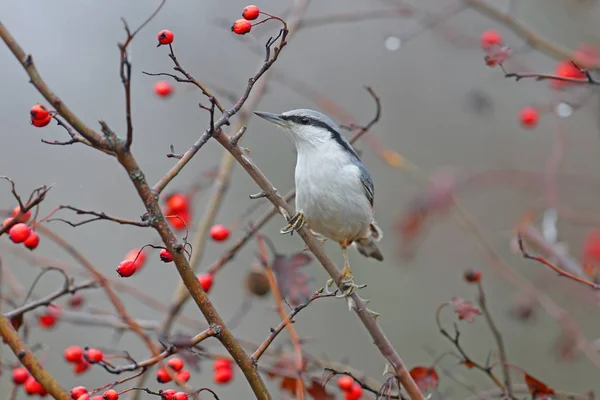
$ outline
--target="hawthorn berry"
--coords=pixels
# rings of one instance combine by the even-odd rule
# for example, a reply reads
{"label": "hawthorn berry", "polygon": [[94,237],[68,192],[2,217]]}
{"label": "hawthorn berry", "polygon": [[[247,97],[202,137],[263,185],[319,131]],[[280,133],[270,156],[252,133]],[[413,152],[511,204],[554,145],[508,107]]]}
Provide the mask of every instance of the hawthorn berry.
{"label": "hawthorn berry", "polygon": [[136,271],[140,269],[144,266],[147,259],[147,255],[144,249],[131,249],[125,256],[123,260],[127,260],[134,261]]}
{"label": "hawthorn berry", "polygon": [[21,385],[25,383],[29,377],[30,376],[28,370],[25,368],[19,367],[21,368],[16,368],[12,370],[12,378],[13,382],[17,385]]}
{"label": "hawthorn berry", "polygon": [[215,371],[221,369],[231,369],[232,364],[230,360],[225,358],[216,358],[213,364],[213,370]]}
{"label": "hawthorn berry", "polygon": [[27,225],[23,223],[17,223],[10,228],[9,233],[10,239],[15,243],[21,243],[25,241],[31,233],[31,229]]}
{"label": "hawthorn berry", "polygon": [[345,392],[347,392],[351,390],[355,382],[353,378],[347,375],[344,375],[337,380],[337,384],[340,389]]}
{"label": "hawthorn berry", "polygon": [[172,389],[169,389],[162,391],[161,394],[162,399],[167,400],[172,400],[174,396],[176,393],[176,391]]}
{"label": "hawthorn berry", "polygon": [[190,379],[191,375],[189,371],[185,370],[183,370],[176,374],[178,380],[182,382],[186,382]]}
{"label": "hawthorn berry", "polygon": [[88,393],[88,391],[86,387],[82,386],[78,386],[71,389],[71,398],[74,400],[76,400],[81,396]]}
{"label": "hawthorn berry", "polygon": [[25,392],[30,395],[34,395],[45,396],[46,392],[42,385],[32,376],[29,376],[25,382],[23,387],[24,387]]}
{"label": "hawthorn berry", "polygon": [[249,272],[246,278],[246,285],[249,291],[253,294],[260,297],[267,295],[270,291],[271,287],[266,273],[263,270],[257,269],[249,271]]}
{"label": "hawthorn berry", "polygon": [[243,9],[242,15],[244,19],[249,20],[254,20],[258,18],[260,13],[260,11],[258,7],[254,5],[249,5]]}
{"label": "hawthorn berry", "polygon": [[119,396],[119,393],[113,389],[110,389],[105,392],[104,392],[103,396],[102,396],[104,400],[118,400]]}
{"label": "hawthorn berry", "polygon": [[71,346],[67,348],[66,348],[64,352],[64,357],[67,362],[72,363],[77,363],[82,361],[83,359],[83,350],[81,347],[77,346]]}
{"label": "hawthorn berry", "polygon": [[536,126],[538,122],[539,118],[539,114],[538,110],[533,107],[526,107],[521,110],[519,115],[520,121],[522,126],[526,128],[532,128]]}
{"label": "hawthorn berry", "polygon": [[173,261],[173,259],[170,252],[166,249],[162,249],[159,254],[161,261],[163,261],[165,263],[169,263]]}
{"label": "hawthorn berry", "polygon": [[169,375],[168,371],[166,369],[162,368],[161,368],[157,370],[156,374],[156,378],[159,383],[167,383],[171,381],[172,379]]}
{"label": "hawthorn berry", "polygon": [[36,249],[39,244],[40,240],[39,236],[36,232],[32,231],[31,231],[29,235],[25,241],[23,242],[26,248],[27,248],[32,251]]}
{"label": "hawthorn berry", "polygon": [[[18,218],[18,221],[21,222],[25,223],[29,220],[31,216],[31,213],[32,212],[28,211]],[[14,208],[12,214],[14,219],[15,219],[20,212],[22,207],[18,206]]]}
{"label": "hawthorn berry", "polygon": [[171,95],[173,91],[173,88],[171,84],[165,81],[159,81],[155,83],[154,88],[154,92],[160,97],[166,98],[167,97]]}
{"label": "hawthorn berry", "polygon": [[225,241],[230,235],[230,230],[226,227],[223,225],[218,224],[213,226],[212,226],[210,230],[210,234],[213,240],[218,241]]}
{"label": "hawthorn berry", "polygon": [[166,364],[176,372],[180,372],[183,368],[184,366],[184,362],[181,358],[175,357],[166,362],[168,363]]}
{"label": "hawthorn berry", "polygon": [[136,271],[136,267],[134,262],[130,260],[127,260],[123,261],[118,265],[117,272],[120,276],[125,278],[127,277],[131,277]]}
{"label": "hawthorn berry", "polygon": [[3,221],[2,226],[3,227],[7,226],[8,224],[12,222],[13,218],[9,218],[11,217],[7,218]]}
{"label": "hawthorn berry", "polygon": [[49,115],[46,118],[42,119],[32,119],[31,122],[35,127],[44,127],[48,125],[51,121],[53,116]]}
{"label": "hawthorn berry", "polygon": [[81,307],[83,305],[84,301],[84,295],[78,292],[74,294],[68,299],[68,306],[73,309],[77,309]]}
{"label": "hawthorn berry", "polygon": [[90,366],[90,363],[83,359],[73,364],[73,372],[78,375],[82,374],[88,370]]}
{"label": "hawthorn berry", "polygon": [[233,370],[230,368],[222,368],[217,370],[216,370],[213,375],[214,382],[218,384],[225,384],[231,381],[231,380],[233,376]]}
{"label": "hawthorn berry", "polygon": [[176,230],[185,230],[189,223],[190,217],[189,211],[183,211],[179,212],[174,212],[164,213],[171,216],[168,220],[172,227]]}
{"label": "hawthorn berry", "polygon": [[189,202],[188,198],[185,194],[181,193],[174,193],[167,198],[166,202],[166,206],[172,211],[176,213],[183,211],[188,210],[189,206]]}
{"label": "hawthorn berry", "polygon": [[96,363],[103,361],[104,356],[102,352],[102,351],[99,350],[94,348],[88,348],[84,353],[84,357],[87,362],[91,364]]}
{"label": "hawthorn berry", "polygon": [[58,307],[50,304],[47,308],[46,312],[38,316],[38,321],[39,325],[43,328],[49,329],[55,326],[56,322],[58,321],[59,313],[60,311]]}
{"label": "hawthorn berry", "polygon": [[350,390],[345,392],[345,399],[348,400],[359,400],[362,396],[363,389],[362,388],[359,384],[355,382],[352,386]]}
{"label": "hawthorn berry", "polygon": [[244,19],[239,19],[232,25],[231,29],[233,32],[239,35],[243,35],[251,31],[252,25],[248,20]]}
{"label": "hawthorn berry", "polygon": [[[581,70],[570,61],[564,60],[557,63],[555,70],[555,75],[559,77],[566,78],[574,79],[585,80],[586,78],[585,72]],[[560,89],[568,85],[572,84],[571,82],[556,80],[550,80],[550,86],[554,89]]]}
{"label": "hawthorn berry", "polygon": [[474,269],[469,269],[471,270],[467,270],[464,274],[464,280],[470,283],[476,283],[480,281],[481,279],[481,271]]}
{"label": "hawthorn berry", "polygon": [[90,394],[86,393],[77,398],[77,400],[91,400]]}
{"label": "hawthorn berry", "polygon": [[482,49],[487,50],[492,47],[502,45],[503,41],[502,36],[497,31],[493,30],[488,30],[481,33],[480,40]]}
{"label": "hawthorn berry", "polygon": [[49,115],[49,111],[44,105],[40,104],[37,104],[32,107],[30,111],[30,115],[32,120],[42,120],[48,117]]}
{"label": "hawthorn berry", "polygon": [[172,400],[188,400],[188,396],[186,393],[182,392],[178,392],[174,394]]}
{"label": "hawthorn berry", "polygon": [[158,33],[158,37],[159,45],[168,45],[172,43],[174,39],[174,35],[171,31],[167,30],[163,30]]}
{"label": "hawthorn berry", "polygon": [[213,276],[214,275],[206,273],[208,274],[203,274],[199,276],[198,275],[198,280],[203,290],[207,293],[209,292],[213,284]]}

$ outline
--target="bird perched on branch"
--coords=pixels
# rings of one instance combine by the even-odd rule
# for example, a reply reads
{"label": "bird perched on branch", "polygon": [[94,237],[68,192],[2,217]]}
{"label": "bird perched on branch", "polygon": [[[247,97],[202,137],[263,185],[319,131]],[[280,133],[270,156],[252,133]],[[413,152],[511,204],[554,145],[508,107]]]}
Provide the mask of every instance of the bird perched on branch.
{"label": "bird perched on branch", "polygon": [[288,220],[288,224],[280,233],[289,233],[299,229],[306,223],[311,231],[340,244],[344,259],[344,268],[342,272],[342,280],[337,284],[344,288],[344,295],[349,295],[358,287],[354,282],[347,255],[347,248],[353,244],[362,255],[382,261],[383,257],[375,242],[382,238],[382,233],[374,219],[373,207],[374,197],[374,185],[370,175],[352,146],[342,134],[337,124],[324,114],[310,109],[296,109],[279,114],[255,112],[259,117],[275,124],[286,132],[296,146],[297,158],[295,172],[296,197],[295,201],[296,213]]}

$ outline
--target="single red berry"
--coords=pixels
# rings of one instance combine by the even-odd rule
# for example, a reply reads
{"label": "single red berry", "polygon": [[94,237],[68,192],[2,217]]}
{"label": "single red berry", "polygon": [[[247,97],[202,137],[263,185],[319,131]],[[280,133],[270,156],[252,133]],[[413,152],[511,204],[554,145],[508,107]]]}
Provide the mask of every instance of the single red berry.
{"label": "single red berry", "polygon": [[464,274],[464,278],[467,282],[472,283],[476,283],[480,281],[481,279],[481,271],[474,269],[470,269],[472,270],[467,270]]}
{"label": "single red berry", "polygon": [[167,362],[168,366],[172,368],[175,372],[178,372],[182,370],[184,366],[184,362],[181,358],[175,357],[174,357]]}
{"label": "single red berry", "polygon": [[39,236],[35,231],[31,231],[29,235],[25,241],[23,242],[26,248],[33,251],[34,250],[38,247],[40,240]]}
{"label": "single red berry", "polygon": [[22,367],[20,368],[16,368],[12,370],[12,377],[13,381],[16,385],[20,385],[24,384],[29,377],[29,373],[27,369]]}
{"label": "single red berry", "polygon": [[231,380],[233,376],[233,370],[230,368],[222,368],[217,370],[216,370],[213,375],[214,382],[218,384],[225,384],[231,381]]}
{"label": "single red berry", "polygon": [[82,361],[83,359],[83,350],[81,347],[77,346],[71,346],[67,348],[66,348],[64,352],[64,357],[67,362],[72,363],[77,363]]}
{"label": "single red berry", "polygon": [[223,241],[227,239],[230,235],[230,230],[226,227],[223,225],[218,224],[213,226],[212,226],[210,230],[210,234],[213,240],[218,241]]}
{"label": "single red berry", "polygon": [[190,216],[189,211],[182,211],[178,212],[171,212],[166,214],[172,216],[168,220],[172,227],[176,230],[180,231],[185,230],[190,220]]}
{"label": "single red berry", "polygon": [[176,391],[172,389],[169,389],[162,391],[161,395],[162,399],[167,400],[173,400],[173,398],[176,393]]}
{"label": "single red berry", "polygon": [[171,95],[173,91],[173,88],[171,84],[165,81],[159,81],[155,83],[154,88],[154,92],[160,97],[166,98],[167,97]]}
{"label": "single red berry", "polygon": [[48,117],[49,115],[49,111],[44,105],[40,104],[37,104],[32,107],[30,111],[30,115],[32,120],[42,120]]}
{"label": "single red berry", "polygon": [[32,376],[29,376],[25,382],[24,385],[24,389],[26,393],[30,395],[34,395],[36,394],[41,396],[46,394],[46,392],[42,385]]}
{"label": "single red berry", "polygon": [[169,263],[173,261],[173,259],[170,252],[166,249],[162,249],[159,254],[161,261],[166,262],[164,263]]}
{"label": "single red berry", "polygon": [[254,5],[249,5],[243,9],[242,15],[244,19],[249,20],[253,20],[257,19],[260,13],[260,11],[258,7]]}
{"label": "single red berry", "polygon": [[[18,218],[18,221],[21,222],[25,223],[29,220],[31,216],[31,212],[30,211],[26,211],[22,216]],[[15,207],[13,210],[12,216],[16,218],[16,217],[19,213],[21,211],[21,207],[19,206]]]}
{"label": "single red berry", "polygon": [[178,392],[174,394],[172,399],[175,400],[188,400],[188,396],[186,393],[182,392]]}
{"label": "single red berry", "polygon": [[171,211],[175,213],[188,210],[189,206],[189,202],[188,198],[185,194],[181,193],[174,193],[168,197],[166,201],[166,205]]}
{"label": "single red berry", "polygon": [[348,400],[359,400],[362,396],[363,389],[362,388],[359,384],[355,382],[349,391],[345,392],[345,399]]}
{"label": "single red berry", "polygon": [[241,35],[245,34],[251,31],[252,25],[248,20],[244,19],[239,19],[232,25],[231,29],[235,34]]}
{"label": "single red berry", "polygon": [[88,370],[90,366],[90,363],[89,363],[83,359],[73,364],[73,372],[78,375],[82,374]]}
{"label": "single red berry", "polygon": [[78,293],[73,294],[68,300],[68,306],[73,309],[77,309],[81,307],[83,304],[85,299],[82,293],[76,292]]}
{"label": "single red berry", "polygon": [[50,305],[47,312],[38,316],[38,322],[40,326],[41,327],[47,329],[53,328],[56,324],[58,317],[59,314],[55,307],[53,309]]}
{"label": "single red berry", "polygon": [[344,375],[337,380],[337,384],[340,389],[345,392],[347,392],[351,390],[355,382],[353,378],[347,375]]}
{"label": "single red berry", "polygon": [[198,275],[198,280],[203,290],[207,293],[209,292],[212,286],[213,282],[213,275],[211,274],[203,274],[199,276]]}
{"label": "single red berry", "polygon": [[157,370],[156,374],[156,378],[159,383],[167,383],[171,381],[172,379],[166,369],[162,368],[161,368]]}
{"label": "single red berry", "polygon": [[71,398],[74,400],[76,400],[81,396],[88,393],[88,391],[86,387],[82,386],[78,386],[71,389]]}
{"label": "single red berry", "polygon": [[105,392],[104,392],[103,396],[102,396],[104,400],[118,400],[119,396],[119,393],[113,389],[110,389]]}
{"label": "single red berry", "polygon": [[87,362],[92,363],[90,364],[97,363],[103,361],[103,356],[104,358],[103,352],[99,350],[94,348],[90,348],[85,351],[84,356]]}
{"label": "single red berry", "polygon": [[120,263],[117,269],[117,273],[122,277],[126,278],[127,277],[131,277],[136,271],[135,263],[133,261],[129,260],[125,260]]}
{"label": "single red berry", "polygon": [[12,222],[13,218],[9,218],[11,217],[7,218],[3,221],[2,226],[4,227],[10,223]]}
{"label": "single red berry", "polygon": [[521,125],[526,128],[532,128],[536,126],[538,122],[539,118],[539,114],[538,110],[532,107],[526,107],[521,110],[519,115],[520,119]]}
{"label": "single red berry", "polygon": [[493,30],[487,30],[481,34],[480,39],[482,49],[487,50],[494,46],[502,45],[503,39],[501,35],[497,31]]}
{"label": "single red berry", "polygon": [[213,364],[213,370],[226,369],[231,369],[232,363],[229,359],[223,358],[216,358]]}
{"label": "single red berry", "polygon": [[[564,78],[576,79],[581,80],[585,80],[586,78],[585,72],[581,70],[570,61],[565,60],[557,63],[555,70],[555,75]],[[560,89],[564,87],[572,84],[571,82],[556,80],[550,80],[550,86],[554,89]]]}
{"label": "single red berry", "polygon": [[53,116],[49,115],[46,118],[42,119],[32,119],[31,122],[35,127],[44,127],[48,125],[51,121]]}
{"label": "single red berry", "polygon": [[147,259],[147,255],[144,249],[132,249],[127,253],[123,259],[123,260],[127,260],[134,261],[136,270],[136,272],[144,266]]}
{"label": "single red berry", "polygon": [[31,233],[31,229],[27,225],[23,223],[19,223],[12,226],[9,231],[9,235],[11,240],[15,243],[21,243],[25,241]]}
{"label": "single red berry", "polygon": [[174,35],[171,31],[167,30],[163,30],[158,33],[158,37],[159,45],[167,45],[172,43],[174,39]]}
{"label": "single red berry", "polygon": [[189,371],[185,370],[183,370],[178,373],[177,374],[177,379],[182,382],[186,382],[190,379],[191,375]]}

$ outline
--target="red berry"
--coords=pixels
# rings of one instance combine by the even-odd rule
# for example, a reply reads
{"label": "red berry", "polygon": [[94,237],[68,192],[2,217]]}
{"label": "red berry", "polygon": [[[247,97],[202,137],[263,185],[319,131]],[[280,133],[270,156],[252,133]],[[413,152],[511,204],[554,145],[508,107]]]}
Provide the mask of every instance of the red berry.
{"label": "red berry", "polygon": [[31,122],[35,127],[44,127],[48,125],[51,121],[53,116],[49,115],[46,118],[42,119],[32,119]]}
{"label": "red berry", "polygon": [[84,358],[91,364],[100,362],[102,361],[104,356],[103,355],[102,351],[99,350],[94,348],[90,348],[86,350],[84,354]]}
{"label": "red berry", "polygon": [[83,351],[81,347],[77,346],[71,346],[67,348],[66,348],[64,352],[64,356],[67,362],[73,363],[77,363],[82,361],[83,359]]}
{"label": "red berry", "polygon": [[73,372],[78,375],[82,374],[88,370],[90,366],[90,363],[89,363],[83,359],[78,362],[74,363],[73,368]]}
{"label": "red berry", "polygon": [[186,382],[190,379],[191,375],[189,371],[185,370],[183,370],[178,373],[177,374],[177,379],[182,382]]}
{"label": "red berry", "polygon": [[226,369],[231,369],[232,363],[229,359],[223,358],[216,358],[213,364],[213,370]]}
{"label": "red berry", "polygon": [[[31,217],[31,213],[30,211],[26,211],[22,216],[18,218],[18,221],[21,222],[26,223],[29,219]],[[18,206],[13,209],[13,214],[12,212],[13,217],[16,217],[19,213],[21,211],[21,207],[19,206]]]}
{"label": "red berry", "polygon": [[83,304],[85,299],[83,295],[84,294],[78,293],[73,294],[68,300],[68,306],[73,309],[77,309],[81,307]]}
{"label": "red berry", "polygon": [[345,399],[348,400],[359,400],[361,397],[363,392],[362,388],[359,384],[355,382],[352,386],[350,390],[345,392]]}
{"label": "red berry", "polygon": [[174,394],[172,400],[188,400],[188,396],[186,393],[182,392],[178,392]]}
{"label": "red berry", "polygon": [[32,376],[29,376],[25,382],[24,385],[24,389],[26,393],[30,395],[34,395],[36,394],[42,396],[42,395],[46,395],[46,392],[42,385]]}
{"label": "red berry", "polygon": [[244,19],[249,20],[253,20],[257,19],[260,13],[260,11],[258,7],[254,5],[249,5],[243,9],[242,15]]}
{"label": "red berry", "polygon": [[[576,79],[585,80],[586,78],[585,72],[582,71],[577,67],[570,61],[560,61],[557,65],[555,71],[555,75],[564,78]],[[571,84],[571,82],[562,81],[558,80],[550,80],[550,86],[555,89],[560,89],[566,86]]]}
{"label": "red berry", "polygon": [[179,231],[181,230],[185,230],[189,223],[190,219],[189,211],[171,212],[170,210],[166,210],[170,212],[165,212],[165,214],[171,216],[168,219],[169,222],[174,229]]}
{"label": "red berry", "polygon": [[215,371],[213,377],[215,383],[220,384],[225,384],[231,381],[231,380],[233,376],[233,370],[230,368],[222,368]]}
{"label": "red berry", "polygon": [[184,366],[184,361],[181,359],[177,357],[174,357],[167,362],[168,366],[172,368],[175,372],[178,372],[182,370]]}
{"label": "red berry", "polygon": [[77,400],[90,400],[91,398],[89,394],[87,393],[84,394],[77,398]]}
{"label": "red berry", "polygon": [[120,276],[125,278],[130,277],[136,272],[135,262],[128,260],[124,260],[126,261],[123,261],[118,265],[117,272]]}
{"label": "red berry", "polygon": [[209,292],[212,286],[213,282],[213,275],[211,274],[203,274],[199,276],[198,275],[198,280],[203,290],[207,293]]}
{"label": "red berry", "polygon": [[464,274],[464,278],[467,282],[472,283],[476,283],[480,281],[481,279],[481,271],[474,269],[473,269],[466,271]]}
{"label": "red berry", "polygon": [[71,398],[74,400],[76,400],[81,396],[88,393],[88,389],[83,386],[78,386],[71,389]]}
{"label": "red berry", "polygon": [[532,107],[526,107],[521,110],[519,115],[522,126],[526,128],[532,128],[536,126],[538,122],[539,118],[539,114],[538,110]]}
{"label": "red berry", "polygon": [[501,35],[497,31],[493,30],[487,30],[481,34],[480,39],[482,49],[487,50],[494,46],[502,45],[503,39]]}
{"label": "red berry", "polygon": [[147,255],[144,249],[132,249],[127,253],[123,259],[123,260],[127,260],[134,261],[136,270],[136,272],[144,266],[147,259]]}
{"label": "red berry", "polygon": [[4,227],[8,225],[13,219],[14,218],[7,218],[3,221],[2,226],[3,227]]}
{"label": "red berry", "polygon": [[119,396],[119,393],[113,389],[111,389],[104,392],[103,396],[102,396],[104,400],[118,400]]}
{"label": "red berry", "polygon": [[92,399],[90,400],[104,400],[102,396],[94,396],[90,398]]}
{"label": "red berry", "polygon": [[49,111],[44,105],[40,104],[37,104],[32,107],[30,111],[30,115],[32,120],[42,120],[48,117],[49,115]]}
{"label": "red berry", "polygon": [[172,379],[166,369],[162,368],[161,368],[157,370],[156,374],[156,378],[159,383],[167,383],[171,381]]}
{"label": "red berry", "polygon": [[24,384],[29,377],[29,373],[27,369],[22,367],[20,368],[16,368],[12,370],[12,376],[13,382],[17,385],[19,385]]}
{"label": "red berry", "polygon": [[173,91],[173,88],[170,83],[169,83],[165,81],[157,81],[154,86],[154,90],[157,95],[161,97],[167,97],[171,95]]}
{"label": "red berry", "polygon": [[181,193],[174,193],[168,197],[166,201],[166,205],[171,211],[175,213],[188,210],[189,206],[189,202],[188,198],[185,194]]}
{"label": "red berry", "polygon": [[168,389],[163,391],[162,390],[161,397],[165,400],[172,400],[174,396],[176,393],[176,391],[172,389]]}
{"label": "red berry", "polygon": [[242,35],[247,33],[251,31],[252,25],[248,20],[244,19],[239,19],[232,25],[231,30],[238,35]]}
{"label": "red berry", "polygon": [[59,311],[58,307],[50,305],[45,313],[38,316],[38,322],[41,327],[47,329],[54,327],[58,319]]}
{"label": "red berry", "polygon": [[29,237],[31,230],[25,223],[19,223],[12,226],[9,231],[9,235],[11,240],[15,243],[21,243],[25,241]]}
{"label": "red berry", "polygon": [[159,45],[167,45],[172,43],[174,39],[174,35],[171,31],[167,30],[163,30],[158,33],[158,37]]}
{"label": "red berry", "polygon": [[25,241],[23,242],[25,246],[26,247],[30,250],[35,250],[39,244],[40,240],[40,239],[36,232],[32,231],[31,231],[29,235]]}
{"label": "red berry", "polygon": [[230,230],[226,227],[222,225],[218,224],[219,225],[214,225],[210,230],[210,234],[213,240],[218,241],[223,241],[227,239],[230,235]]}
{"label": "red berry", "polygon": [[355,382],[353,378],[347,375],[344,375],[337,380],[337,384],[339,388],[343,391],[348,392],[351,390]]}
{"label": "red berry", "polygon": [[173,261],[173,259],[170,253],[167,249],[162,249],[159,254],[161,261],[168,263]]}

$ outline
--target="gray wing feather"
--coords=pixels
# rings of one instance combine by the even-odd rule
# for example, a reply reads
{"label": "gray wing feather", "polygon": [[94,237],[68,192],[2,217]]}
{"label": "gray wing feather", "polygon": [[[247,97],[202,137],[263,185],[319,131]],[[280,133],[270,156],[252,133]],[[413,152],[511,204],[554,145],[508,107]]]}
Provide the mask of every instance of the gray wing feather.
{"label": "gray wing feather", "polygon": [[374,185],[370,175],[368,171],[361,162],[360,164],[359,162],[360,179],[366,196],[372,207],[374,203]]}

